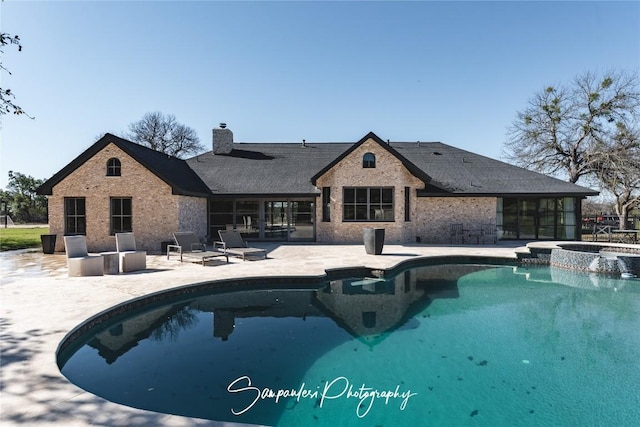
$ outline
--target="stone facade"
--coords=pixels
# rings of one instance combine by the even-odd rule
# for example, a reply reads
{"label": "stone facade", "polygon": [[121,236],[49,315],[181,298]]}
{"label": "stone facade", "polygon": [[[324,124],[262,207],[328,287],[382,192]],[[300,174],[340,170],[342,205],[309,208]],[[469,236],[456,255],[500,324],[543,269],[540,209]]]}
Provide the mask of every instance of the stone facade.
{"label": "stone facade", "polygon": [[[424,183],[409,172],[399,159],[372,140],[367,140],[317,180],[316,188],[331,187],[331,222],[322,222],[322,204],[317,202],[316,215],[316,238],[317,242],[336,243],[362,243],[362,227],[385,227],[385,243],[409,243],[419,241],[425,243],[449,243],[449,227],[451,223],[463,223],[469,235],[478,234],[481,223],[496,224],[497,197],[417,197],[417,190],[423,189]],[[365,222],[343,221],[343,190],[344,186],[355,187],[383,187],[394,186],[394,221]],[[371,152],[376,156],[376,168],[362,168],[363,154]],[[405,187],[409,187],[409,221],[405,221]]]}
{"label": "stone facade", "polygon": [[[114,144],[109,144],[56,185],[49,199],[49,219],[50,233],[58,235],[56,251],[64,251],[64,245],[62,237],[65,233],[64,197],[84,197],[86,205],[87,246],[90,252],[111,251],[115,250],[115,236],[110,234],[110,197],[130,197],[132,201],[132,230],[135,234],[138,249],[159,253],[161,241],[171,240],[173,231],[189,229],[190,225],[203,238],[206,234],[206,199],[173,195],[171,187]],[[118,158],[121,163],[121,176],[106,176],[107,161],[112,158]]]}

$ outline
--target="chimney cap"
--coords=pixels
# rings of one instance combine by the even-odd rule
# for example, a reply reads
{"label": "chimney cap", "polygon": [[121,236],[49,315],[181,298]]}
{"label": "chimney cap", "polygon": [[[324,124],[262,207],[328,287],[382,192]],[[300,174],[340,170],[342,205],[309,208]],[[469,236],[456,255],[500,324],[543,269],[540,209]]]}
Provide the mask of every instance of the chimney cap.
{"label": "chimney cap", "polygon": [[227,124],[223,122],[222,121],[219,125],[220,128],[225,129],[227,126]]}

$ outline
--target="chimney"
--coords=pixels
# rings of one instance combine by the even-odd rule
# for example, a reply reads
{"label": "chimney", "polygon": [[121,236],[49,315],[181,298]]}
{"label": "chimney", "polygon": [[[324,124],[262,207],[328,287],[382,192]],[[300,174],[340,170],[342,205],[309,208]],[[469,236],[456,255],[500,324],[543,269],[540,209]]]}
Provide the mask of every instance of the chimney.
{"label": "chimney", "polygon": [[212,144],[213,154],[227,154],[231,153],[233,146],[233,134],[231,130],[227,129],[226,123],[220,123],[219,127],[212,129]]}

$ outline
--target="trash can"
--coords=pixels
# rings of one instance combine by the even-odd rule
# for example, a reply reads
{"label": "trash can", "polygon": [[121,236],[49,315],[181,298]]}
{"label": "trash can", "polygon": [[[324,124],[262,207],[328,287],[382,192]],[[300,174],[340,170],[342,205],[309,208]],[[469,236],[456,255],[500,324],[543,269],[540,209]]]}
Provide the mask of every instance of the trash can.
{"label": "trash can", "polygon": [[53,254],[55,251],[56,238],[56,234],[42,234],[41,237],[41,242],[44,255],[45,254]]}
{"label": "trash can", "polygon": [[364,227],[363,230],[363,238],[366,254],[381,255],[384,243],[385,233],[385,228]]}

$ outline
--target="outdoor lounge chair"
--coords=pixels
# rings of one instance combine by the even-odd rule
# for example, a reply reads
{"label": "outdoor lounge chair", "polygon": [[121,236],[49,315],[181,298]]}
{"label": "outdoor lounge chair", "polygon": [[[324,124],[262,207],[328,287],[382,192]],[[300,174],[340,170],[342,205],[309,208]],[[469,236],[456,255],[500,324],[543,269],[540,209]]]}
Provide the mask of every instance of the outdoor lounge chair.
{"label": "outdoor lounge chair", "polygon": [[120,267],[122,272],[127,272],[147,269],[146,268],[146,251],[138,251],[136,248],[136,244],[134,234],[130,232],[126,233],[116,233],[116,246],[120,261]]}
{"label": "outdoor lounge chair", "polygon": [[104,265],[102,256],[90,256],[88,253],[85,236],[80,235],[76,236],[64,236],[64,242],[68,268],[68,277],[93,276],[99,276],[103,275]]}
{"label": "outdoor lounge chair", "polygon": [[218,233],[221,241],[216,243],[221,246],[221,250],[228,255],[238,256],[245,260],[246,260],[246,256],[261,255],[266,259],[267,257],[267,253],[265,249],[247,247],[240,233],[237,231],[219,230]]}
{"label": "outdoor lounge chair", "polygon": [[172,252],[178,252],[180,255],[180,261],[182,262],[184,258],[198,259],[204,267],[206,262],[220,256],[225,256],[228,263],[228,255],[220,251],[208,251],[205,244],[201,243],[197,236],[192,232],[174,232],[173,236],[175,243],[174,245],[167,245],[167,259],[169,259]]}

